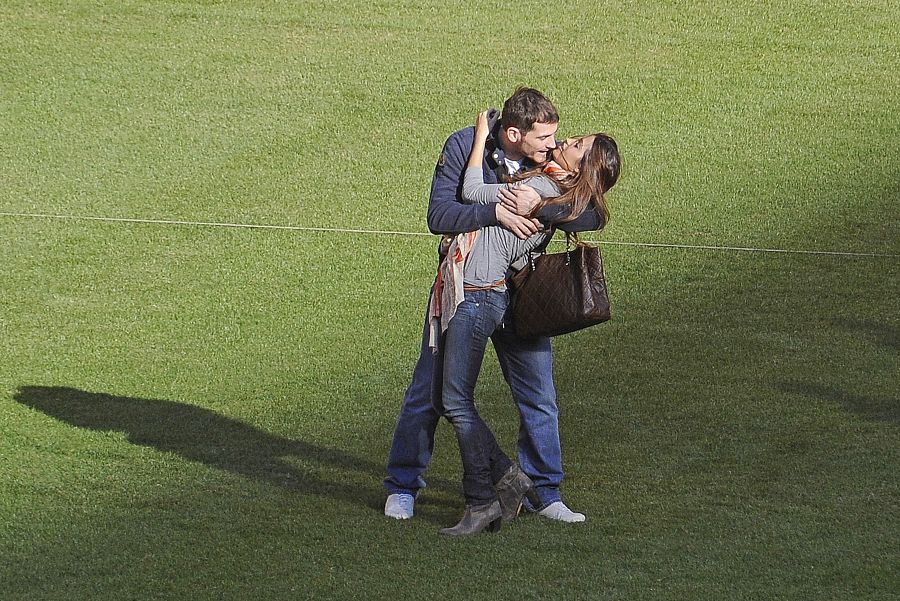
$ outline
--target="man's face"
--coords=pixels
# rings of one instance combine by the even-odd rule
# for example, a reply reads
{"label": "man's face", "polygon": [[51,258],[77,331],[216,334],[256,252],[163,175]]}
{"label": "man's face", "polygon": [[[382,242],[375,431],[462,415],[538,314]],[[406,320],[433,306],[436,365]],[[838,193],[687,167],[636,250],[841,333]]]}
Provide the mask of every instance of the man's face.
{"label": "man's face", "polygon": [[510,128],[506,133],[509,144],[504,150],[510,159],[515,160],[528,159],[536,163],[542,163],[546,161],[550,152],[556,147],[555,134],[558,128],[558,123],[535,123],[529,132],[523,135],[517,128]]}

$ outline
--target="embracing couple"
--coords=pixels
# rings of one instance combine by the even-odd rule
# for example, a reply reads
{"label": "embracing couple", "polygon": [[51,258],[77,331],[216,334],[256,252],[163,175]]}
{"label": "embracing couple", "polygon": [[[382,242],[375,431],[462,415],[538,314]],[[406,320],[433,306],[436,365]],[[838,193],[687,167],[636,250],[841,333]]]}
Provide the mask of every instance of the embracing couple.
{"label": "embracing couple", "polygon": [[[567,522],[585,521],[585,515],[570,510],[561,499],[560,488],[563,476],[556,395],[553,381],[551,340],[547,337],[520,338],[509,325],[507,274],[522,267],[531,251],[542,251],[557,228],[568,233],[601,229],[609,218],[604,195],[617,181],[621,161],[616,144],[609,136],[599,133],[557,142],[559,116],[554,106],[539,90],[519,88],[507,99],[499,116],[493,109],[479,114],[475,125],[450,135],[435,167],[427,216],[429,230],[442,235],[441,260],[428,308],[419,356],[396,426],[387,465],[385,516],[400,519],[412,518],[417,494],[426,485],[423,478],[433,451],[435,429],[442,415],[453,425],[462,457],[465,512],[458,525],[440,530],[443,534],[459,536],[498,530],[502,522],[516,518],[522,508],[547,518]],[[520,413],[517,464],[503,452],[474,405],[474,391],[489,338]]]}

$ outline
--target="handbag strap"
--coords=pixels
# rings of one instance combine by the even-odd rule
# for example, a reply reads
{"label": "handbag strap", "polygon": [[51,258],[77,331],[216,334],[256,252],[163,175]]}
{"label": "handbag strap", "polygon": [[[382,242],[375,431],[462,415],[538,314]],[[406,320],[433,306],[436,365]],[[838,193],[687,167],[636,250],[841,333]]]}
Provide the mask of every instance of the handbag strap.
{"label": "handbag strap", "polygon": [[534,257],[538,256],[546,253],[546,249],[553,238],[555,234],[556,228],[555,226],[551,226],[550,231],[546,238],[539,245],[527,252],[528,258],[528,262],[530,265],[532,272],[535,268]]}
{"label": "handbag strap", "polygon": [[575,241],[575,245],[577,248],[578,242],[577,234],[573,234],[570,232],[566,232],[566,259],[565,264],[568,266],[571,260],[571,248],[573,240]]}

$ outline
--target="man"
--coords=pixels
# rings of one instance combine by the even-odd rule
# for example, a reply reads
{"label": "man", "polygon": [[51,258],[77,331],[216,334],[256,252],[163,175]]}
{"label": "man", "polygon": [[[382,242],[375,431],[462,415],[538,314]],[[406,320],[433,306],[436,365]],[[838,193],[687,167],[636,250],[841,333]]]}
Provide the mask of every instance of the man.
{"label": "man", "polygon": [[[570,510],[561,500],[559,487],[563,477],[556,397],[552,376],[552,356],[550,339],[545,337],[521,339],[505,328],[499,328],[491,337],[502,370],[521,413],[517,454],[522,470],[535,484],[529,496],[528,508],[547,518],[569,522],[584,521],[585,516]],[[415,496],[425,484],[423,477],[433,452],[434,434],[440,416],[432,404],[434,357],[429,346],[429,323],[426,317],[419,357],[397,422],[387,466],[385,516],[406,520],[413,516]],[[432,233],[453,235],[477,230],[485,226],[503,226],[524,239],[537,231],[540,222],[527,216],[539,198],[528,191],[508,192],[503,202],[483,205],[463,203],[460,193],[466,163],[472,147],[474,129],[470,127],[453,133],[445,143],[434,173],[427,215],[428,226]],[[545,162],[554,147],[559,118],[555,107],[542,93],[530,88],[519,88],[505,101],[499,122],[494,124],[486,148],[483,164],[485,183],[499,183],[509,175]],[[602,227],[602,219],[594,210],[587,210],[577,219],[559,226],[565,231],[583,231]],[[503,503],[503,488],[515,484],[498,477],[495,485]]]}

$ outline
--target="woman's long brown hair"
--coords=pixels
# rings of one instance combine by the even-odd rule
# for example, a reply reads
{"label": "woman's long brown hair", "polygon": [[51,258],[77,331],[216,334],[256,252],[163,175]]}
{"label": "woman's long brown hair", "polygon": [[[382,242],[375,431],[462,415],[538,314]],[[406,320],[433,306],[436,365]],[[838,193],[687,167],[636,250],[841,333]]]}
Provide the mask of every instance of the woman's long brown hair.
{"label": "woman's long brown hair", "polygon": [[[603,218],[603,227],[608,222],[609,214],[605,194],[616,182],[620,174],[621,160],[616,142],[609,136],[603,133],[597,133],[591,146],[581,159],[577,173],[555,180],[561,192],[559,196],[542,199],[531,214],[535,217],[544,206],[565,204],[571,206],[571,212],[562,222],[570,221],[579,217],[592,202]],[[543,174],[539,168],[516,176],[516,180]]]}

